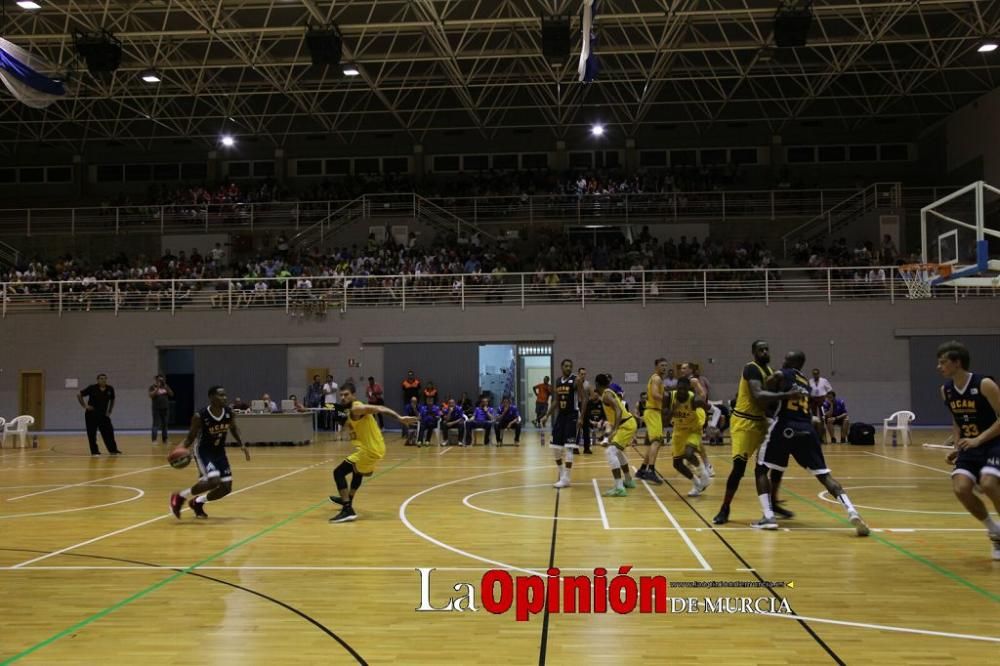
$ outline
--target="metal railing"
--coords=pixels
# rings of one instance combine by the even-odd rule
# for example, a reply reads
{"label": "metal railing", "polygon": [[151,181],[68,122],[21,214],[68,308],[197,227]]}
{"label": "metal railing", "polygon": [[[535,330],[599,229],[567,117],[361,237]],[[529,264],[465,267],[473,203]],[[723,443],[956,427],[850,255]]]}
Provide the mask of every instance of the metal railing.
{"label": "metal railing", "polygon": [[[877,267],[764,269],[648,270],[477,274],[310,277],[308,284],[296,278],[246,279],[233,278],[185,280],[177,279],[90,281],[2,282],[2,317],[20,313],[63,313],[99,311],[227,311],[258,309],[283,310],[291,316],[322,316],[355,308],[467,307],[578,304],[581,308],[600,303],[627,303],[638,306],[683,302],[709,304],[732,302],[782,302],[876,300],[892,303],[907,298],[907,291],[894,266]],[[1000,295],[1000,280],[995,288],[963,288],[944,285],[934,288],[933,299],[996,298]]]}
{"label": "metal railing", "polygon": [[4,242],[0,241],[0,266],[17,266],[20,257],[20,253],[18,249]]}
{"label": "metal railing", "polygon": [[[653,224],[686,221],[725,221],[733,219],[799,220],[819,216],[835,204],[857,192],[857,188],[799,190],[757,190],[623,194],[450,197],[426,197],[421,199],[445,211],[440,214],[453,221],[456,217],[499,237],[506,226],[556,222],[583,224]],[[300,231],[325,219],[352,201],[340,200],[195,205],[183,204],[145,206],[0,209],[0,236],[32,236],[143,233],[223,233],[262,230]],[[386,194],[364,195],[370,201],[365,213],[374,217],[405,212],[416,208],[414,193]],[[953,187],[904,188],[901,205],[920,207],[952,191]],[[398,206],[390,202],[395,196]]]}
{"label": "metal railing", "polygon": [[885,208],[898,209],[903,201],[901,183],[875,183],[846,197],[782,236],[783,254],[787,259],[789,244],[801,241],[810,244],[823,236],[832,237],[833,233],[872,211]]}

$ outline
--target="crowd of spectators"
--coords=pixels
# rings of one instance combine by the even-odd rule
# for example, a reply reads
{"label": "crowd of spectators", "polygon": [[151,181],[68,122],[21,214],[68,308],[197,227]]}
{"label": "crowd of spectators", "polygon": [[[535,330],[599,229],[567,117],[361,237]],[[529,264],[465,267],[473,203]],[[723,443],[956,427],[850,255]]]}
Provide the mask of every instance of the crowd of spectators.
{"label": "crowd of spectators", "polygon": [[621,169],[579,169],[560,172],[548,169],[507,171],[501,170],[470,171],[453,173],[430,173],[418,179],[412,174],[390,173],[349,175],[327,178],[296,190],[290,190],[272,178],[257,180],[228,180],[216,186],[201,184],[153,184],[139,201],[125,194],[101,201],[101,208],[107,210],[114,207],[135,208],[167,206],[171,208],[196,209],[209,205],[218,206],[291,201],[347,201],[365,194],[413,192],[434,199],[470,197],[514,197],[544,195],[581,197],[585,195],[650,194],[722,190],[739,184],[740,172],[737,166],[730,164],[717,166],[677,166],[670,168],[646,169],[638,173],[628,173]]}
{"label": "crowd of spectators", "polygon": [[[401,297],[401,275],[406,275],[412,301],[417,304],[421,293],[437,296],[450,292],[457,298],[462,289],[500,285],[508,272],[529,272],[531,287],[566,291],[568,296],[585,289],[601,291],[601,286],[636,290],[643,270],[674,271],[657,275],[656,282],[681,282],[698,279],[707,271],[713,281],[759,280],[759,274],[731,271],[779,267],[771,251],[760,243],[683,236],[661,242],[644,227],[635,237],[609,236],[597,239],[554,232],[540,232],[531,244],[502,242],[485,244],[476,236],[466,243],[418,243],[413,235],[403,244],[370,235],[367,244],[293,253],[285,236],[280,234],[268,251],[254,256],[234,258],[219,244],[204,254],[193,248],[189,253],[166,250],[161,258],[129,257],[119,253],[103,261],[89,262],[71,254],[47,261],[37,257],[0,274],[8,296],[30,297],[61,292],[64,308],[89,309],[92,302],[119,298],[118,305],[141,305],[150,310],[171,303],[182,306],[197,292],[205,292],[212,305],[220,306],[233,300],[236,307],[284,303],[287,290],[299,313],[324,310],[346,289],[376,289],[391,300]],[[887,237],[878,250],[867,242],[850,249],[844,238],[827,247],[796,244],[790,265],[819,270],[838,268],[838,278],[868,283],[883,282],[889,277],[877,265],[901,261],[892,239]],[[586,271],[589,287],[581,283],[579,272]],[[329,294],[318,300],[315,291],[326,288]]]}

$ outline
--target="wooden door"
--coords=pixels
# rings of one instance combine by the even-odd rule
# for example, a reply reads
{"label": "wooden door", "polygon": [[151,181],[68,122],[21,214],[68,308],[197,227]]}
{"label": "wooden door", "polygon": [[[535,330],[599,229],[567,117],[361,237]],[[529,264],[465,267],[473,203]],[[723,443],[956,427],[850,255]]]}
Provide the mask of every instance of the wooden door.
{"label": "wooden door", "polygon": [[44,377],[42,371],[21,371],[20,376],[19,407],[19,412],[16,416],[27,414],[33,416],[35,420],[32,430],[43,430],[44,420]]}
{"label": "wooden door", "polygon": [[321,383],[325,383],[330,370],[326,367],[322,367],[320,368],[307,368],[306,373],[305,385],[307,388],[312,385],[314,375],[319,375],[319,379]]}

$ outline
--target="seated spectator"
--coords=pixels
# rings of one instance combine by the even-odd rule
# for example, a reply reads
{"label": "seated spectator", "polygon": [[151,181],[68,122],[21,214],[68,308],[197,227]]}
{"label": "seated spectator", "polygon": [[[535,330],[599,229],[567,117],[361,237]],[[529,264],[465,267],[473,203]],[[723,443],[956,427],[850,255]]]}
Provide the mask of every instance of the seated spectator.
{"label": "seated spectator", "polygon": [[442,411],[441,424],[440,426],[442,435],[443,442],[448,442],[448,432],[453,429],[457,429],[459,441],[464,441],[465,427],[467,418],[464,412],[454,399],[449,399],[448,403]]}
{"label": "seated spectator", "polygon": [[489,406],[489,398],[485,397],[481,398],[479,406],[475,408],[471,419],[466,425],[465,442],[466,446],[471,446],[473,431],[477,429],[482,429],[485,431],[484,436],[484,446],[490,445],[490,436],[493,429],[496,418],[495,410]]}
{"label": "seated spectator", "polygon": [[840,425],[840,443],[847,443],[847,437],[850,425],[845,402],[841,399],[838,399],[835,392],[831,391],[827,396],[823,406],[823,412],[826,430],[829,436],[831,444],[838,442],[834,437],[834,426]]}
{"label": "seated spectator", "polygon": [[293,402],[293,411],[299,413],[309,412],[308,408],[303,405],[299,400],[295,394],[291,394],[288,399]]}
{"label": "seated spectator", "polygon": [[270,398],[269,394],[265,393],[261,399],[264,403],[265,410],[271,413],[275,413],[279,412],[277,403]]}
{"label": "seated spectator", "polygon": [[475,406],[469,397],[467,392],[463,392],[461,400],[458,403],[467,418],[471,419],[474,416]]}
{"label": "seated spectator", "polygon": [[251,407],[244,401],[240,397],[236,397],[230,406],[233,410],[238,411],[248,411]]}
{"label": "seated spectator", "polygon": [[[405,407],[403,412],[405,416],[417,417],[419,420],[420,414],[420,410],[417,397],[413,396]],[[416,429],[401,423],[402,434],[406,440],[406,446],[413,446],[417,444],[416,438],[417,434]]]}
{"label": "seated spectator", "polygon": [[496,442],[498,447],[503,445],[503,440],[504,432],[511,429],[514,429],[514,446],[519,446],[519,441],[521,430],[522,419],[517,408],[512,402],[511,397],[505,395],[502,400],[500,409],[497,415],[495,425]]}
{"label": "seated spectator", "polygon": [[420,406],[419,413],[420,421],[419,426],[418,445],[430,445],[431,435],[438,426],[442,413],[440,407],[434,403],[434,399],[428,396],[425,400],[425,404]]}

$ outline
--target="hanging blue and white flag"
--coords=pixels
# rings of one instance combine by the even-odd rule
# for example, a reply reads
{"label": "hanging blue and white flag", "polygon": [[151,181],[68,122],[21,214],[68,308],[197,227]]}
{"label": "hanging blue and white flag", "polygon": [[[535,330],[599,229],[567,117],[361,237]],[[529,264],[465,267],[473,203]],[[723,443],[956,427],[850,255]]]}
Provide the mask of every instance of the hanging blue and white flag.
{"label": "hanging blue and white flag", "polygon": [[57,70],[53,65],[43,58],[33,54],[5,39],[0,38],[0,82],[20,101],[29,106],[43,109],[66,95],[65,87],[61,81],[50,76]]}
{"label": "hanging blue and white flag", "polygon": [[578,69],[580,82],[590,82],[594,81],[599,70],[599,63],[595,52],[597,37],[593,21],[597,14],[598,6],[597,0],[584,0],[582,23],[582,45]]}

